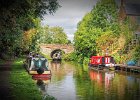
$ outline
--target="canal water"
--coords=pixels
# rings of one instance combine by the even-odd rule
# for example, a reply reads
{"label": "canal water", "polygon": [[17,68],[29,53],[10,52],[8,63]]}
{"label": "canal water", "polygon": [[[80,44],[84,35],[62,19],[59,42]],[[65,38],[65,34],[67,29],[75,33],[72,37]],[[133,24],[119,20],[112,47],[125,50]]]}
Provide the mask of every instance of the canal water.
{"label": "canal water", "polygon": [[63,62],[59,63],[53,62],[49,62],[49,66],[52,72],[52,75],[50,79],[48,79],[44,86],[43,95],[47,95],[52,96],[58,100],[140,100],[140,74],[129,73],[125,72],[116,72],[112,71],[108,72],[102,72],[91,70],[87,67],[89,66],[84,66]]}

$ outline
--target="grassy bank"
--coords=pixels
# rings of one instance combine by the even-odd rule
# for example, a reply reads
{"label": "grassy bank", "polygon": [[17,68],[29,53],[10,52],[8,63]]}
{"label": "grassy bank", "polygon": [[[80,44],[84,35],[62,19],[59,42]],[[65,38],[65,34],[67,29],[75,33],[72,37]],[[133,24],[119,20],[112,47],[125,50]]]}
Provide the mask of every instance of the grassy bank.
{"label": "grassy bank", "polygon": [[12,90],[12,94],[14,98],[14,100],[21,100],[19,99],[24,100],[41,100],[42,98],[41,94],[38,90],[38,88],[37,88],[35,83],[33,81],[30,75],[28,75],[28,74],[22,66],[23,64],[23,59],[18,59],[16,60],[15,60],[12,66],[12,70],[10,74],[11,74],[10,77],[10,83]]}
{"label": "grassy bank", "polygon": [[[14,61],[12,66],[12,70],[10,74],[11,74],[10,77],[10,83],[12,90],[11,92],[14,99],[15,100],[42,100],[43,98],[41,92],[40,93],[36,85],[36,84],[32,79],[31,75],[28,74],[23,67],[23,59],[18,59]],[[54,100],[54,98],[50,96],[49,96],[44,100]]]}

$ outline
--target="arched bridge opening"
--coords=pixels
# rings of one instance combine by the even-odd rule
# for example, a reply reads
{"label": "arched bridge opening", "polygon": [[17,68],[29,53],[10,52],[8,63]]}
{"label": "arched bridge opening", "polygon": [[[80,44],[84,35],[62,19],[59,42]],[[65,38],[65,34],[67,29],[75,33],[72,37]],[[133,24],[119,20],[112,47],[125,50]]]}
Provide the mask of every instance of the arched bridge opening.
{"label": "arched bridge opening", "polygon": [[51,58],[54,59],[62,59],[62,55],[66,53],[62,50],[60,49],[56,49],[52,51],[50,55]]}
{"label": "arched bridge opening", "polygon": [[41,44],[40,47],[40,52],[51,57],[51,58],[55,57],[59,55],[60,55],[62,58],[63,54],[67,54],[73,52],[74,50],[74,49],[73,45],[61,44]]}

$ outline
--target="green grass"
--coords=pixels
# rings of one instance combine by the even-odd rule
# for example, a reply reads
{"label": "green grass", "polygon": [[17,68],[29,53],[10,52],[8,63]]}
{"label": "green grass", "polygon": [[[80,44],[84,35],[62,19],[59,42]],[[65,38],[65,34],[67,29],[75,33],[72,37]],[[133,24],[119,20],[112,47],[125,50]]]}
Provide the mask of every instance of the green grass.
{"label": "green grass", "polygon": [[[42,100],[43,97],[42,96],[41,91],[40,93],[36,85],[36,84],[32,79],[31,75],[28,74],[25,70],[22,65],[23,65],[23,61],[25,60],[21,59],[18,59],[16,60],[15,60],[12,66],[12,70],[10,74],[11,74],[10,77],[10,83],[12,91],[12,95],[14,99],[15,100]],[[50,96],[45,99],[46,100],[54,100],[54,98]]]}
{"label": "green grass", "polygon": [[23,59],[17,59],[19,60],[15,60],[12,66],[12,70],[10,74],[11,74],[10,77],[10,83],[12,90],[12,95],[14,98],[14,100],[42,100],[42,97],[40,92],[39,92],[37,87],[36,86],[36,85],[29,74],[28,74],[22,66],[23,62],[22,63]]}

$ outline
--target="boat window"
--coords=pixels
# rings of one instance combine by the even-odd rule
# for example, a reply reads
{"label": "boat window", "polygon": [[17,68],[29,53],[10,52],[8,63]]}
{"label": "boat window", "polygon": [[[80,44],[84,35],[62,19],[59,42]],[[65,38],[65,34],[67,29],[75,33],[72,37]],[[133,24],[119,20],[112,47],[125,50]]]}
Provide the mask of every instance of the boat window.
{"label": "boat window", "polygon": [[45,60],[47,58],[40,58],[41,60]]}
{"label": "boat window", "polygon": [[39,60],[39,58],[34,58],[34,60]]}

